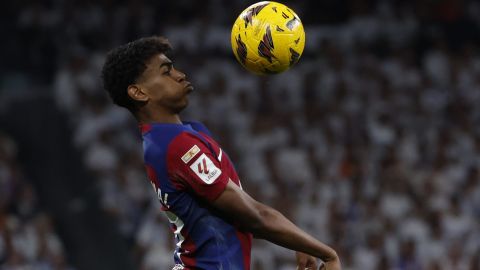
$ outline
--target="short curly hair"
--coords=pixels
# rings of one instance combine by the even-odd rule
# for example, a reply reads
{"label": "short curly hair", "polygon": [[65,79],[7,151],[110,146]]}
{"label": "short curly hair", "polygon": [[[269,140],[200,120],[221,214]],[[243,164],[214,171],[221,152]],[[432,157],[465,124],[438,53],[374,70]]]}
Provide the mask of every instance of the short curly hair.
{"label": "short curly hair", "polygon": [[138,39],[113,49],[107,53],[106,59],[102,69],[102,74],[103,86],[115,104],[126,108],[134,114],[138,111],[138,107],[137,102],[130,97],[127,92],[128,86],[136,83],[137,79],[142,75],[146,68],[147,61],[156,54],[170,52],[171,46],[166,38],[159,36],[152,36]]}

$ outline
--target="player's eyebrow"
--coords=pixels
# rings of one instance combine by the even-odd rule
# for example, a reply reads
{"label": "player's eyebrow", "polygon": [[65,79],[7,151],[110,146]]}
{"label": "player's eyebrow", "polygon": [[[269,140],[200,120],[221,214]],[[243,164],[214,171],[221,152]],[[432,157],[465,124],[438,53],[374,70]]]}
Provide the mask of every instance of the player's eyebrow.
{"label": "player's eyebrow", "polygon": [[162,63],[161,62],[160,68],[165,67],[163,66],[170,67],[174,64],[173,63],[172,61],[166,61]]}

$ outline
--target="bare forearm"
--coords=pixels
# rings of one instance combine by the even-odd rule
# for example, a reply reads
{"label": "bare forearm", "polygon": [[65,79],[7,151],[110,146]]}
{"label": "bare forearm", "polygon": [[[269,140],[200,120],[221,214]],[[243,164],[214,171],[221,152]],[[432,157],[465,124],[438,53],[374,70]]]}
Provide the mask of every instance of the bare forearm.
{"label": "bare forearm", "polygon": [[279,212],[274,209],[264,205],[261,205],[260,214],[264,220],[263,225],[256,230],[254,232],[255,237],[264,239],[284,247],[294,250],[306,253],[326,261],[337,260],[337,253],[331,248],[317,240],[299,228]]}
{"label": "bare forearm", "polygon": [[331,265],[333,270],[341,269],[338,257],[334,250],[303,231],[296,226],[279,212],[272,208],[256,201],[236,185],[233,181],[229,180],[225,189],[221,195],[213,202],[213,207],[221,211],[225,216],[234,221],[245,229],[253,233],[256,237],[264,239],[279,245],[293,250],[302,252],[321,259],[326,263]]}

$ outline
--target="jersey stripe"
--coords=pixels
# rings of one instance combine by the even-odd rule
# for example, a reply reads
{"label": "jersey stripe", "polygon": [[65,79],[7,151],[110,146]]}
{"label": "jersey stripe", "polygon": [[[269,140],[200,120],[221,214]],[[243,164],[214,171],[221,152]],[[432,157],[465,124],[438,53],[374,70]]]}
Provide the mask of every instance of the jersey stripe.
{"label": "jersey stripe", "polygon": [[222,159],[222,149],[219,149],[219,151],[218,160],[221,161]]}
{"label": "jersey stripe", "polygon": [[253,235],[246,235],[237,230],[237,236],[240,241],[243,257],[243,261],[245,269],[250,269],[251,252],[252,236]]}

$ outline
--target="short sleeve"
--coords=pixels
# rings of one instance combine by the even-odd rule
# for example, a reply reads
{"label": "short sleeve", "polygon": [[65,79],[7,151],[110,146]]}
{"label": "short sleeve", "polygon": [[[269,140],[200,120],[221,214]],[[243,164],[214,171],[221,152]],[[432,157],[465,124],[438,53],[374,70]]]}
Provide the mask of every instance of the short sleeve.
{"label": "short sleeve", "polygon": [[197,195],[209,201],[214,201],[225,189],[228,182],[229,178],[225,171],[222,167],[216,156],[204,141],[192,134],[185,132],[177,136],[169,145],[167,151],[167,170],[170,178],[179,189],[190,189]]}

